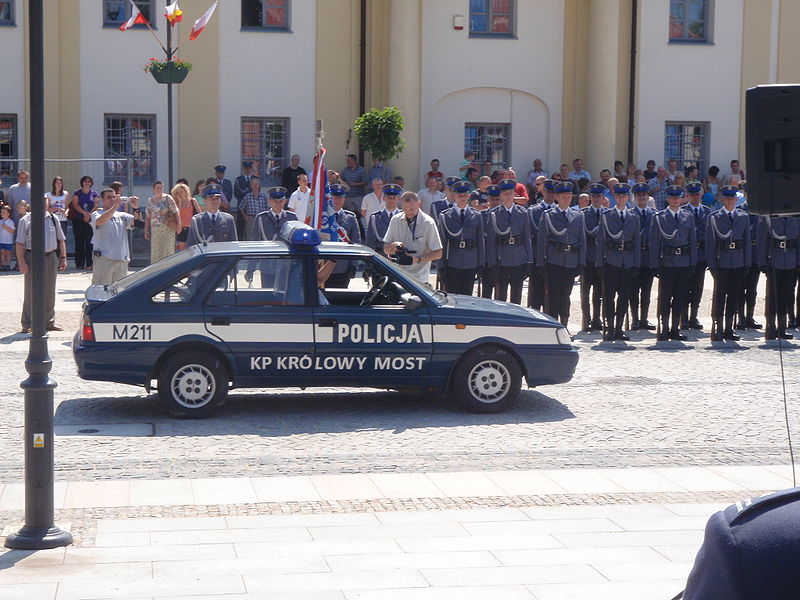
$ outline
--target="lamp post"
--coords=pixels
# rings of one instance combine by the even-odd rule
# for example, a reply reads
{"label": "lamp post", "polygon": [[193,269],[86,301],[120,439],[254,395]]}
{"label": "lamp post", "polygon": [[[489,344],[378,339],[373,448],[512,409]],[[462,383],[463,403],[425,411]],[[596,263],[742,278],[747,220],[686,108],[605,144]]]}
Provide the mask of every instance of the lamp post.
{"label": "lamp post", "polygon": [[32,252],[29,275],[32,285],[31,320],[32,330],[25,367],[29,375],[21,384],[24,395],[25,522],[20,530],[7,536],[5,546],[12,549],[38,550],[65,546],[72,543],[72,535],[54,525],[54,477],[53,418],[55,381],[48,376],[53,365],[48,351],[44,304],[44,274],[45,264],[44,241],[45,208],[44,203],[44,55],[43,0],[29,0],[29,73],[31,204]]}

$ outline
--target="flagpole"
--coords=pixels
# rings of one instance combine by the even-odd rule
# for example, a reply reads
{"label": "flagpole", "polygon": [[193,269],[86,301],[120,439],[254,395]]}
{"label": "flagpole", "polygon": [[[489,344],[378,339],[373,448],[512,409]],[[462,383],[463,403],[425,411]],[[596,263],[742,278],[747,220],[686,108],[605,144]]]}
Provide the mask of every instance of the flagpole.
{"label": "flagpole", "polygon": [[[175,182],[174,175],[174,165],[173,118],[173,84],[171,80],[167,83],[167,102],[168,108],[167,112],[168,132],[168,189],[171,189]],[[167,18],[167,48],[166,46],[167,62],[173,61],[173,50],[171,46],[172,38],[172,24]],[[166,0],[168,4],[170,0]]]}

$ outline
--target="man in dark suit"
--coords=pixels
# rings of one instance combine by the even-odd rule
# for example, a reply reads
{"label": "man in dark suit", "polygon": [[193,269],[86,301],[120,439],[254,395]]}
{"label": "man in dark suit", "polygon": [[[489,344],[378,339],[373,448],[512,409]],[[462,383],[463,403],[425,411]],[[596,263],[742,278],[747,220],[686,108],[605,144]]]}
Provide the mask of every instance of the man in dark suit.
{"label": "man in dark suit", "polygon": [[220,211],[221,197],[221,189],[216,185],[207,185],[202,192],[205,198],[205,211],[193,216],[187,237],[186,248],[199,244],[206,244],[214,242],[238,241],[234,218],[229,214]]}
{"label": "man in dark suit", "polygon": [[253,164],[250,160],[242,162],[242,174],[234,180],[233,194],[237,202],[236,224],[238,237],[243,239],[244,235],[245,220],[240,208],[241,203],[244,197],[250,190],[250,181],[253,175],[252,170]]}
{"label": "man in dark suit", "polygon": [[220,186],[224,197],[223,199],[222,206],[229,206],[234,197],[233,190],[233,185],[230,179],[225,179],[226,166],[221,164],[214,166],[216,183]]}

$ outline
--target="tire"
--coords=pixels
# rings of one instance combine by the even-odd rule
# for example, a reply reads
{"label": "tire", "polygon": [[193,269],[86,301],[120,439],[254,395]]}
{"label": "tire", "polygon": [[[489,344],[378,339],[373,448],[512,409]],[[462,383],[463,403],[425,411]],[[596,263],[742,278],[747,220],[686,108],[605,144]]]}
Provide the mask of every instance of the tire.
{"label": "tire", "polygon": [[173,416],[183,418],[203,418],[210,415],[226,401],[228,387],[227,371],[217,358],[208,353],[200,351],[182,351],[169,358],[161,368],[158,377],[158,394],[164,409]]}
{"label": "tire", "polygon": [[521,388],[521,371],[517,360],[506,350],[494,346],[472,350],[460,358],[454,370],[450,388],[452,398],[468,411],[478,413],[498,413],[509,407],[516,399]]}

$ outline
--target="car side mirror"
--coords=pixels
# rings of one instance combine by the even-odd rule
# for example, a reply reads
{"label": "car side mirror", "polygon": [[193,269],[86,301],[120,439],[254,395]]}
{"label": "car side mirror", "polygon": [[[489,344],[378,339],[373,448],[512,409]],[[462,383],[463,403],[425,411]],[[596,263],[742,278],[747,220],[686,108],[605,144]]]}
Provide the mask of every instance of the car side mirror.
{"label": "car side mirror", "polygon": [[419,296],[409,293],[403,293],[400,298],[403,305],[406,310],[416,310],[423,306],[423,301]]}

